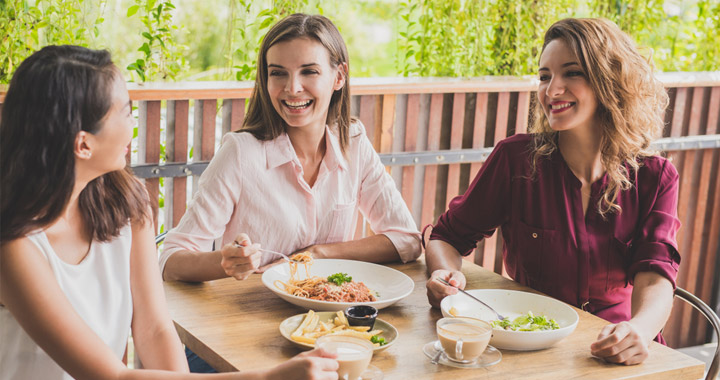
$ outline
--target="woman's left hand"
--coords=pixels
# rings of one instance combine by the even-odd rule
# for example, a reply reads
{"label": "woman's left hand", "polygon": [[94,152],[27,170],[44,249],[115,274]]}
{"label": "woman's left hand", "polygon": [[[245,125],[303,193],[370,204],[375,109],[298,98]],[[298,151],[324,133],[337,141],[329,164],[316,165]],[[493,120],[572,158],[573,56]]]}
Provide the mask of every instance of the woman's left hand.
{"label": "woman's left hand", "polygon": [[644,337],[641,331],[634,325],[630,322],[619,322],[621,323],[607,325],[601,331],[596,341],[590,345],[592,355],[603,359],[608,362],[627,365],[634,365],[639,364],[645,360],[649,355],[648,346],[652,338],[648,339]]}

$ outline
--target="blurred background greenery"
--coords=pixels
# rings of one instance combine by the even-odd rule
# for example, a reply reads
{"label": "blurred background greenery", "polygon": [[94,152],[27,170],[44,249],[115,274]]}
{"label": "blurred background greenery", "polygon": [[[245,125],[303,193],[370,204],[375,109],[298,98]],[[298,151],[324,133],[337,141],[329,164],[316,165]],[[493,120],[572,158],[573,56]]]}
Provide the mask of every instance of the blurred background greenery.
{"label": "blurred background greenery", "polygon": [[48,44],[75,44],[110,50],[116,62],[130,79],[137,81],[206,80],[249,80],[254,78],[256,56],[259,42],[272,24],[285,15],[297,12],[322,14],[333,20],[346,40],[351,58],[351,72],[354,77],[400,76],[432,76],[533,75],[535,71],[544,30],[556,20],[566,17],[605,17],[614,21],[637,41],[647,55],[652,57],[659,71],[720,71],[720,0],[551,0],[356,0],[348,1],[326,0],[90,0],[0,0],[0,83],[7,83],[18,64],[32,52]]}

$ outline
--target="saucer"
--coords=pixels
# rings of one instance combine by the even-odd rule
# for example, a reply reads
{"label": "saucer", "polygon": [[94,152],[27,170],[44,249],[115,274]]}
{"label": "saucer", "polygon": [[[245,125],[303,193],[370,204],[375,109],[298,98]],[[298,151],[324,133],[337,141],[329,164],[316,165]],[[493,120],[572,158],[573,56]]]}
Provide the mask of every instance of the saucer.
{"label": "saucer", "polygon": [[[357,380],[382,380],[384,377],[382,370],[372,365],[369,365],[367,369],[363,372]],[[349,379],[352,380],[354,379]]]}
{"label": "saucer", "polygon": [[450,360],[444,352],[442,352],[442,347],[438,341],[434,341],[428,343],[423,346],[423,352],[431,359],[439,355],[438,363],[448,366],[459,368],[484,368],[499,363],[502,358],[501,352],[489,344],[482,355],[473,363],[461,363]]}

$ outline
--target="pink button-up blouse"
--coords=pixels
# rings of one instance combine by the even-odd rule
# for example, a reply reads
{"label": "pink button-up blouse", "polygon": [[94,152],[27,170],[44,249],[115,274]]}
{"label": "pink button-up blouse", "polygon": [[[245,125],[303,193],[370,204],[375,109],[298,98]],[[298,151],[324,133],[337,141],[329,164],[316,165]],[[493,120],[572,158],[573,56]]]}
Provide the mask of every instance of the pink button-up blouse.
{"label": "pink button-up blouse", "polygon": [[[180,250],[209,251],[215,238],[221,237],[222,246],[229,243],[241,232],[247,233],[251,240],[270,250],[289,253],[311,245],[348,241],[353,239],[359,212],[368,220],[373,232],[387,236],[397,250],[403,262],[415,260],[421,253],[418,229],[392,178],[385,169],[365,134],[363,125],[357,122],[351,125],[349,144],[346,151],[347,159],[343,156],[337,137],[326,127],[327,150],[314,185],[310,187],[303,178],[303,169],[286,133],[271,141],[259,141],[249,133],[227,133],[223,138],[221,146],[200,178],[199,187],[179,225],[168,233],[160,259],[162,270],[170,256]],[[263,258],[262,265],[278,259],[270,254]]]}

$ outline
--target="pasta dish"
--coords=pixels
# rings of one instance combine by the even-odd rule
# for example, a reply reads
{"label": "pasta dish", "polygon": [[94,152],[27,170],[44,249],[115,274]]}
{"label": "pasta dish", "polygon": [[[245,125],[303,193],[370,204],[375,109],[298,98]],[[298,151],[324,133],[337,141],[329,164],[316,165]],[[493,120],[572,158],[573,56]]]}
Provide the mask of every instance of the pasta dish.
{"label": "pasta dish", "polygon": [[[309,267],[312,266],[313,259],[311,253],[306,251],[293,256],[289,263],[290,269],[290,277],[287,283],[277,280],[274,285],[292,295],[316,300],[334,302],[351,302],[355,303],[364,302],[372,302],[377,300],[376,297],[364,283],[352,281],[353,278],[344,273],[337,273],[325,278],[317,276],[310,276]],[[305,266],[306,279],[299,279],[297,275],[299,263]]]}

